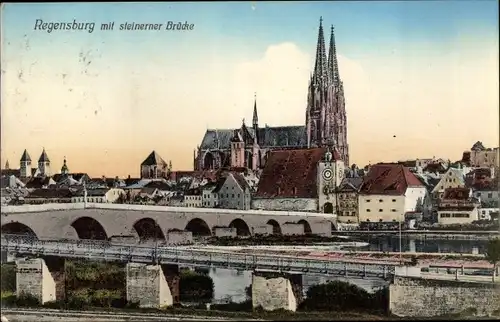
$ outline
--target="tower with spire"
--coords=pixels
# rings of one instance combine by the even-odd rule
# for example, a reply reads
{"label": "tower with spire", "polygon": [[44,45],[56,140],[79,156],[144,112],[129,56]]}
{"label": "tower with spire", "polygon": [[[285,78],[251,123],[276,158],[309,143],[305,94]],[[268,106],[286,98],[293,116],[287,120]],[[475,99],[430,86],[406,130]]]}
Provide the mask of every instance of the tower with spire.
{"label": "tower with spire", "polygon": [[31,158],[29,154],[26,149],[25,149],[20,160],[20,177],[23,178],[27,178],[31,177],[32,173],[31,166]]}
{"label": "tower with spire", "polygon": [[61,168],[61,174],[67,175],[68,173],[69,175],[69,169],[67,165],[67,161],[65,156],[64,158],[63,165]]}
{"label": "tower with spire", "polygon": [[45,150],[45,148],[44,147],[42,153],[40,156],[38,160],[38,171],[40,176],[49,176],[51,175],[50,166],[50,161],[47,154]]}
{"label": "tower with spire", "polygon": [[318,34],[315,63],[314,70],[309,82],[308,95],[306,114],[306,123],[307,143],[308,147],[325,147],[329,142],[333,142],[334,148],[339,154],[344,163],[348,165],[349,159],[349,155],[347,141],[347,136],[345,102],[343,84],[340,77],[336,50],[336,46],[333,25],[331,28],[330,43],[328,57],[326,51],[323,26],[323,20],[321,16]]}

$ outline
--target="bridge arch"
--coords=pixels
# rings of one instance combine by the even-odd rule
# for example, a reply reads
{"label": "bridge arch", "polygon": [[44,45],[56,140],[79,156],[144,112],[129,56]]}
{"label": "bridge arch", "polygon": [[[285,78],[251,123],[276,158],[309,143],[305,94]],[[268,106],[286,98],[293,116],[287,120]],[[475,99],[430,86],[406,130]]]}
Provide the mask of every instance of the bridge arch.
{"label": "bridge arch", "polygon": [[298,224],[302,224],[304,227],[304,234],[309,235],[307,234],[312,234],[312,230],[310,225],[307,220],[302,219],[298,221]]}
{"label": "bridge arch", "polygon": [[77,234],[79,239],[107,240],[108,236],[104,228],[101,223],[99,223],[96,219],[89,217],[80,217],[74,221],[71,225],[75,230]]}
{"label": "bridge arch", "polygon": [[231,222],[229,225],[230,228],[236,228],[238,237],[239,236],[251,236],[249,227],[245,221],[239,218],[237,218],[232,221]]}
{"label": "bridge arch", "polygon": [[273,229],[273,235],[281,235],[282,233],[282,232],[281,228],[279,224],[276,220],[272,219],[270,219],[267,223],[267,225],[271,225]]}
{"label": "bridge arch", "polygon": [[161,228],[156,221],[151,218],[147,217],[148,218],[143,218],[138,220],[134,223],[133,227],[138,236],[140,241],[151,240],[160,240],[165,241],[165,236]]}
{"label": "bridge arch", "polygon": [[210,236],[212,233],[210,228],[206,222],[202,219],[198,218],[195,218],[190,220],[187,224],[185,228],[185,230],[192,232],[193,236]]}
{"label": "bridge arch", "polygon": [[32,229],[28,226],[22,223],[18,222],[10,222],[12,223],[7,223],[1,226],[1,233],[4,234],[25,235],[36,238],[39,238],[36,234],[33,229]]}

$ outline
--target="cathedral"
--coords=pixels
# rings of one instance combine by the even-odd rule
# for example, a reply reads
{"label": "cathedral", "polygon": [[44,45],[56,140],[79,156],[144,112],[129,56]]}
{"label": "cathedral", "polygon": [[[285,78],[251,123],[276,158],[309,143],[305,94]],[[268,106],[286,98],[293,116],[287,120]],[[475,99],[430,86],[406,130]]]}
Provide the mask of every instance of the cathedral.
{"label": "cathedral", "polygon": [[331,29],[328,57],[326,51],[322,18],[320,18],[314,69],[309,81],[306,112],[305,125],[294,126],[264,127],[259,127],[259,122],[256,98],[254,102],[252,124],[247,126],[244,121],[238,129],[207,129],[200,146],[194,151],[194,170],[215,170],[225,167],[245,167],[253,170],[262,169],[271,151],[276,150],[301,149],[332,145],[345,165],[349,164],[349,153],[347,141],[347,124],[343,83],[340,77],[338,65],[333,25]]}

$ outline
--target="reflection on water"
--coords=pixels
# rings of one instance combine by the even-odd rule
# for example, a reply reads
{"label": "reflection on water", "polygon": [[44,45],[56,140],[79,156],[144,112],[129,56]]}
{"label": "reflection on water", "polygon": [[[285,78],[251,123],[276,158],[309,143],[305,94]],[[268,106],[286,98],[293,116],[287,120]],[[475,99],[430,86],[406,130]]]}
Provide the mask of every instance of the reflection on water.
{"label": "reflection on water", "polygon": [[[242,302],[246,300],[246,293],[245,288],[251,285],[252,275],[252,271],[242,271],[230,269],[220,269],[212,268],[209,273],[209,276],[213,279],[214,285],[214,301],[227,300],[237,302]],[[340,277],[323,276],[315,275],[303,275],[303,292],[305,297],[308,288],[316,284],[321,284],[336,280],[346,281],[354,284],[368,291],[372,291],[387,284],[384,280],[378,279],[352,279]]]}
{"label": "reflection on water", "polygon": [[[403,252],[448,253],[477,254],[484,254],[488,240],[474,240],[430,239],[423,239],[412,237],[403,237],[401,241]],[[361,249],[363,250],[393,252],[399,252],[399,235],[393,235],[389,236],[363,239],[370,243],[370,245]]]}

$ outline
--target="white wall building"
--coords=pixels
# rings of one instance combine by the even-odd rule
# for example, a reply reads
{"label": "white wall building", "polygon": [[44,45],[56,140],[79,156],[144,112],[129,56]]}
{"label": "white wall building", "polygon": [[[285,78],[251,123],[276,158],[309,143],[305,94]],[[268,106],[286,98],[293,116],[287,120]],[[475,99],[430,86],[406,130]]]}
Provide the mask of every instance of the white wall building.
{"label": "white wall building", "polygon": [[404,221],[404,217],[405,213],[419,211],[419,208],[423,205],[426,194],[426,188],[422,183],[409,169],[400,164],[377,164],[372,166],[368,175],[364,178],[360,189],[358,202],[359,208],[359,222],[379,222]]}

